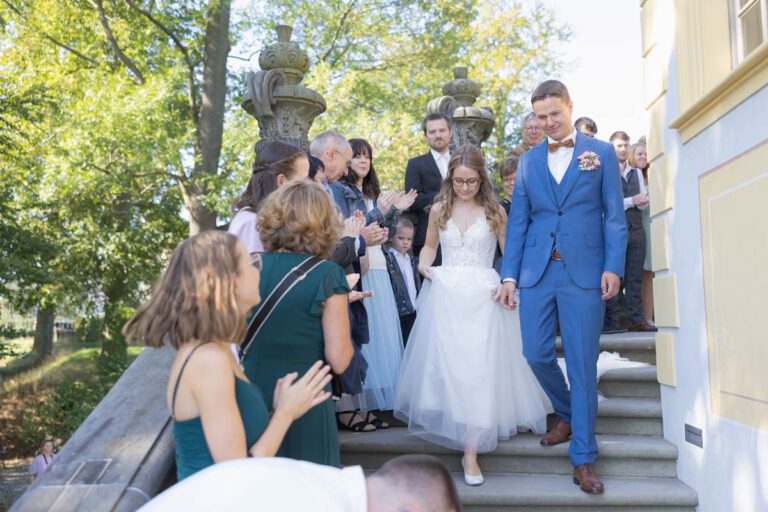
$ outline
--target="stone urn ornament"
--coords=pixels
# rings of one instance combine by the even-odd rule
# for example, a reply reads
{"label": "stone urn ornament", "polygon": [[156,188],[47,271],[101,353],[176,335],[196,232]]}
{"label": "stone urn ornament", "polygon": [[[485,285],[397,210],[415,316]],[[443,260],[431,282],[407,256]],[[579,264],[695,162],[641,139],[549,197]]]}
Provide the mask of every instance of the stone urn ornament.
{"label": "stone urn ornament", "polygon": [[256,144],[254,150],[257,154],[264,145],[274,141],[281,141],[293,144],[307,150],[309,149],[308,133],[315,118],[326,110],[325,99],[319,93],[300,84],[309,68],[309,59],[307,54],[297,43],[291,42],[293,27],[286,25],[279,25],[275,28],[277,35],[277,42],[263,48],[258,59],[261,70],[257,72],[249,72],[247,76],[247,90],[241,102],[242,109],[258,120],[260,140]]}

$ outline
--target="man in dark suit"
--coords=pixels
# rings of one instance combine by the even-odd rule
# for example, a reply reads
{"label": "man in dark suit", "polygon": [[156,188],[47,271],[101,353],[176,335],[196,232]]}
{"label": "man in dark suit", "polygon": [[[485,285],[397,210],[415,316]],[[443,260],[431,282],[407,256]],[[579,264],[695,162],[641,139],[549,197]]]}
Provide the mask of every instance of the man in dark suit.
{"label": "man in dark suit", "polygon": [[[414,254],[418,255],[425,242],[429,212],[432,204],[448,172],[449,146],[452,136],[451,120],[444,113],[433,113],[426,116],[422,124],[422,128],[431,150],[423,155],[408,160],[405,176],[405,191],[417,190],[417,198],[409,210],[409,216],[416,228],[414,236],[413,247]],[[434,265],[439,265],[439,254]]]}

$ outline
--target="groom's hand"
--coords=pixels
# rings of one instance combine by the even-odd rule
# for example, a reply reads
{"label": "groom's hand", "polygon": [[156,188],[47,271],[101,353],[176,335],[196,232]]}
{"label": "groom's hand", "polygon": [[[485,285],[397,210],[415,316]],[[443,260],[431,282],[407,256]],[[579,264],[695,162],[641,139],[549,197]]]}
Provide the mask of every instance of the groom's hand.
{"label": "groom's hand", "polygon": [[620,277],[615,273],[606,271],[602,275],[601,281],[602,299],[603,301],[607,301],[617,295],[620,285]]}
{"label": "groom's hand", "polygon": [[516,284],[512,281],[507,281],[502,284],[500,298],[500,302],[503,307],[508,310],[514,310],[517,308],[517,304],[515,296],[516,292]]}

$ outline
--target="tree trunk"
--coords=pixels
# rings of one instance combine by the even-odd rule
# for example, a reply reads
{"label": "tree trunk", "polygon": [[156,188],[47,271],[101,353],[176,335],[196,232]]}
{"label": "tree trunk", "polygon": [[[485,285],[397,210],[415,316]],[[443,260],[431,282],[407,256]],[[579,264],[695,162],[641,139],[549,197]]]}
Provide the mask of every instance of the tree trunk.
{"label": "tree trunk", "polygon": [[32,351],[37,358],[42,359],[52,354],[54,331],[55,309],[53,305],[47,305],[38,307],[35,330],[34,341]]}
{"label": "tree trunk", "polygon": [[201,94],[202,98],[195,150],[195,166],[191,182],[188,186],[188,207],[190,211],[190,235],[216,227],[216,213],[204,205],[202,200],[209,191],[204,178],[217,175],[222,143],[226,95],[226,76],[229,47],[230,0],[210,0],[207,17],[203,77]]}

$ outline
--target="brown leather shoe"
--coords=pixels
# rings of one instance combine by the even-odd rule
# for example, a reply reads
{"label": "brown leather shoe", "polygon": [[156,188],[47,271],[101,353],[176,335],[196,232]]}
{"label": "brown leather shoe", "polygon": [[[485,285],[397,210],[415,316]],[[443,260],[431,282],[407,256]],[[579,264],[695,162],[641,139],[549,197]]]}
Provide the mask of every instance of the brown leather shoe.
{"label": "brown leather shoe", "polygon": [[587,464],[576,467],[573,472],[573,483],[580,486],[580,488],[583,492],[596,494],[600,494],[604,492],[604,487],[603,483],[594,471],[592,465]]}
{"label": "brown leather shoe", "polygon": [[636,323],[628,325],[628,330],[634,332],[656,332],[658,329],[654,326],[651,325],[644,321]]}
{"label": "brown leather shoe", "polygon": [[558,417],[551,430],[539,441],[542,446],[551,446],[567,442],[571,435],[571,426],[562,419]]}

